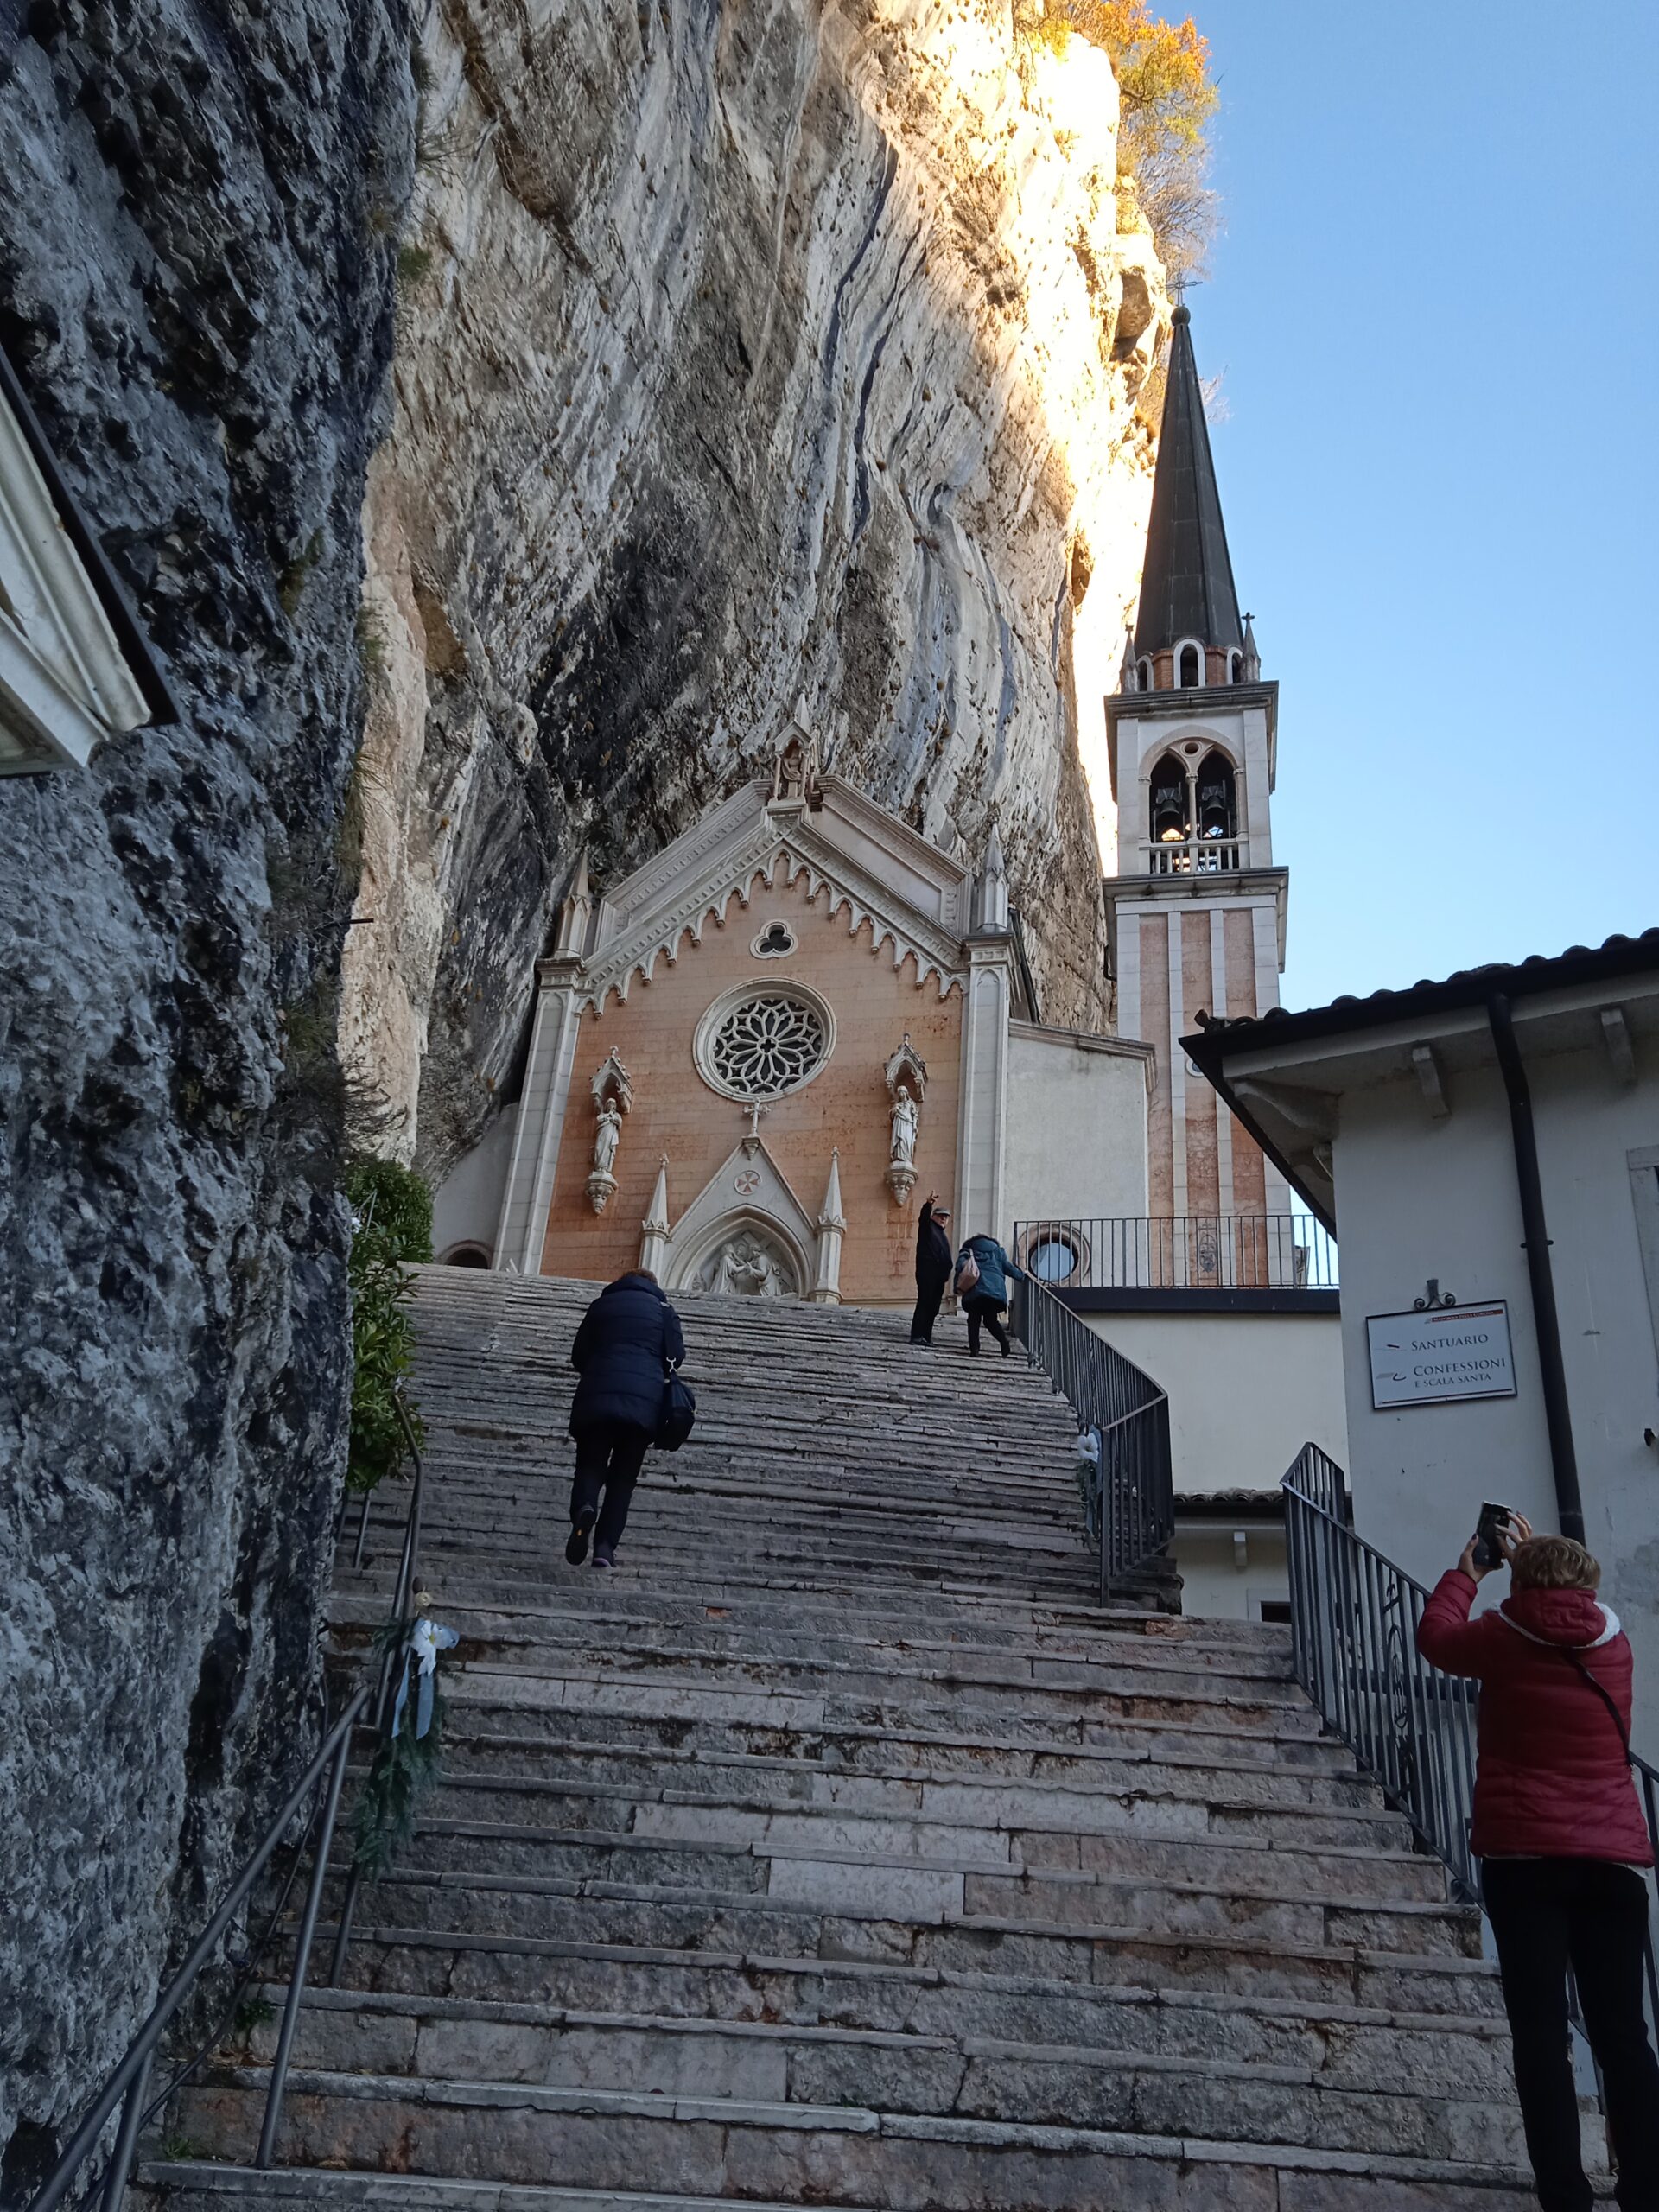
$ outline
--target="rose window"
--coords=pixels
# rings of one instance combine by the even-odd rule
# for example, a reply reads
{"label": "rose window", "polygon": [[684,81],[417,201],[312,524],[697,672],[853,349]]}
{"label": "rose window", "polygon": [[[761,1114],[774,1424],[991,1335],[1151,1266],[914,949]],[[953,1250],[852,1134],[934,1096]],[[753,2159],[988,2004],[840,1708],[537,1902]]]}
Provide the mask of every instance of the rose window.
{"label": "rose window", "polygon": [[804,997],[773,990],[747,997],[724,1012],[706,1042],[708,1070],[719,1087],[733,1096],[749,1098],[773,1097],[798,1088],[816,1073],[827,1057],[830,1041],[826,1025],[817,1007]]}

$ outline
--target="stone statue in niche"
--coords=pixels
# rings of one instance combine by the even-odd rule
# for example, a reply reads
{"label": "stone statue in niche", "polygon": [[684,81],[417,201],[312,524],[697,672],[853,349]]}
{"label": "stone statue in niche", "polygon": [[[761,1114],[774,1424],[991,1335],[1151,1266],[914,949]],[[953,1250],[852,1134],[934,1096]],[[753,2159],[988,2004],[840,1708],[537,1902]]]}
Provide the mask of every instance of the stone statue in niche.
{"label": "stone statue in niche", "polygon": [[779,746],[776,760],[771,804],[775,805],[803,804],[814,810],[823,803],[818,786],[820,769],[818,744],[807,727],[804,698],[797,706],[792,725]]}
{"label": "stone statue in niche", "polygon": [[764,1239],[750,1232],[742,1232],[727,1241],[713,1255],[700,1272],[701,1287],[721,1294],[773,1299],[791,1294],[796,1287]]}
{"label": "stone statue in niche", "polygon": [[891,1111],[890,1165],[904,1168],[912,1168],[918,1125],[918,1110],[907,1085],[899,1084]]}
{"label": "stone statue in niche", "polygon": [[592,1167],[585,1187],[594,1213],[601,1215],[609,1198],[617,1187],[614,1168],[621,1135],[621,1115],[615,1099],[607,1096],[598,1102],[598,1116],[594,1141]]}
{"label": "stone statue in niche", "polygon": [[894,1198],[901,1206],[907,1204],[917,1179],[915,1155],[919,1130],[920,1107],[925,1098],[927,1074],[925,1063],[915,1050],[906,1032],[900,1046],[889,1058],[882,1071],[891,1104],[889,1161],[885,1178]]}
{"label": "stone statue in niche", "polygon": [[607,1099],[600,1109],[594,1151],[594,1169],[596,1174],[611,1176],[620,1140],[621,1117],[614,1103]]}
{"label": "stone statue in niche", "polygon": [[631,1109],[633,1096],[632,1083],[624,1066],[613,1050],[595,1074],[591,1087],[596,1116],[591,1168],[585,1191],[594,1212],[601,1215],[618,1185],[614,1171],[620,1140],[623,1116]]}

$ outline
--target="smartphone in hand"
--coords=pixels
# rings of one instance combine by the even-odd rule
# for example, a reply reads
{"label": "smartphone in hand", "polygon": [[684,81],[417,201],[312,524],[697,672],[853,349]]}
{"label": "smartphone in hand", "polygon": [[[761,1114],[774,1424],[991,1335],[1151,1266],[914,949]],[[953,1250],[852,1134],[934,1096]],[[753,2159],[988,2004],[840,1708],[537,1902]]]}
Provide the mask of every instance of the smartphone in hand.
{"label": "smartphone in hand", "polygon": [[1499,1532],[1508,1530],[1512,1516],[1512,1510],[1505,1505],[1488,1502],[1482,1504],[1478,1522],[1473,1557],[1476,1565],[1484,1570],[1503,1565],[1504,1554],[1498,1541]]}

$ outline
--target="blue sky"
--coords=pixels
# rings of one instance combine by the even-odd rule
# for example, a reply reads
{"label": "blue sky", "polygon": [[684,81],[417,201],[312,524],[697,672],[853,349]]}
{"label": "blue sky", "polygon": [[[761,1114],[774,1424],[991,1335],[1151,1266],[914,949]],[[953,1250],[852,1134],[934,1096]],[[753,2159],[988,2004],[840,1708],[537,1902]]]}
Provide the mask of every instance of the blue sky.
{"label": "blue sky", "polygon": [[1223,206],[1207,282],[1189,294],[1200,373],[1222,375],[1223,419],[1212,432],[1239,594],[1255,614],[1265,672],[1282,685],[1274,855],[1292,868],[1287,1004],[1294,1007],[1659,925],[1659,563],[1656,99],[1659,99],[1659,6],[1648,0],[1580,9],[1513,0],[1444,0],[1434,8],[1356,0],[1192,0],[1221,83],[1212,178]]}

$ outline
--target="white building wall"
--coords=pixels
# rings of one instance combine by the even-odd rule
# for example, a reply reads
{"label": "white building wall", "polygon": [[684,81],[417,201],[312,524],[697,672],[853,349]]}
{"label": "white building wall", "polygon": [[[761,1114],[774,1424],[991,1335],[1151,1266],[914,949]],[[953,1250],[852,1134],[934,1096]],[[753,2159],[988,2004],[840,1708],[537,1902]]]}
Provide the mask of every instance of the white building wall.
{"label": "white building wall", "polygon": [[[1181,1611],[1188,1618],[1262,1619],[1263,1604],[1283,1604],[1289,1595],[1285,1535],[1282,1525],[1221,1519],[1178,1522],[1173,1549],[1177,1567],[1182,1578]],[[1242,1557],[1236,1538],[1244,1537]]]}
{"label": "white building wall", "polygon": [[[1350,1471],[1358,1532],[1428,1584],[1456,1560],[1485,1498],[1516,1506],[1543,1529],[1558,1525],[1506,1098],[1496,1068],[1452,1076],[1451,1115],[1431,1121],[1411,1079],[1346,1094],[1332,1154],[1340,1212]],[[1605,1594],[1630,1631],[1638,1664],[1637,1747],[1659,1752],[1659,1454],[1643,1442],[1644,1427],[1659,1428],[1659,1374],[1626,1154],[1659,1141],[1659,1080],[1619,1086],[1600,1052],[1527,1057],[1588,1543],[1604,1566]],[[1462,1302],[1508,1300],[1517,1388],[1516,1398],[1376,1412],[1371,1408],[1365,1317],[1408,1309],[1432,1274]],[[1485,1603],[1503,1595],[1502,1577],[1483,1586]]]}
{"label": "white building wall", "polygon": [[1089,1327],[1153,1377],[1169,1395],[1173,1478],[1177,1497],[1232,1489],[1274,1490],[1305,1442],[1313,1441],[1344,1465],[1347,1451],[1341,1319],[1335,1313],[1227,1314],[1143,1312],[1081,1315]]}
{"label": "white building wall", "polygon": [[505,1109],[472,1152],[466,1155],[433,1195],[433,1249],[439,1258],[455,1243],[474,1241],[493,1254],[520,1109],[515,1105]]}
{"label": "white building wall", "polygon": [[1014,1022],[1010,1032],[1002,1236],[1011,1238],[1014,1221],[1050,1216],[1068,1218],[1146,1215],[1147,1209],[1147,1105],[1150,1054],[1145,1048]]}

